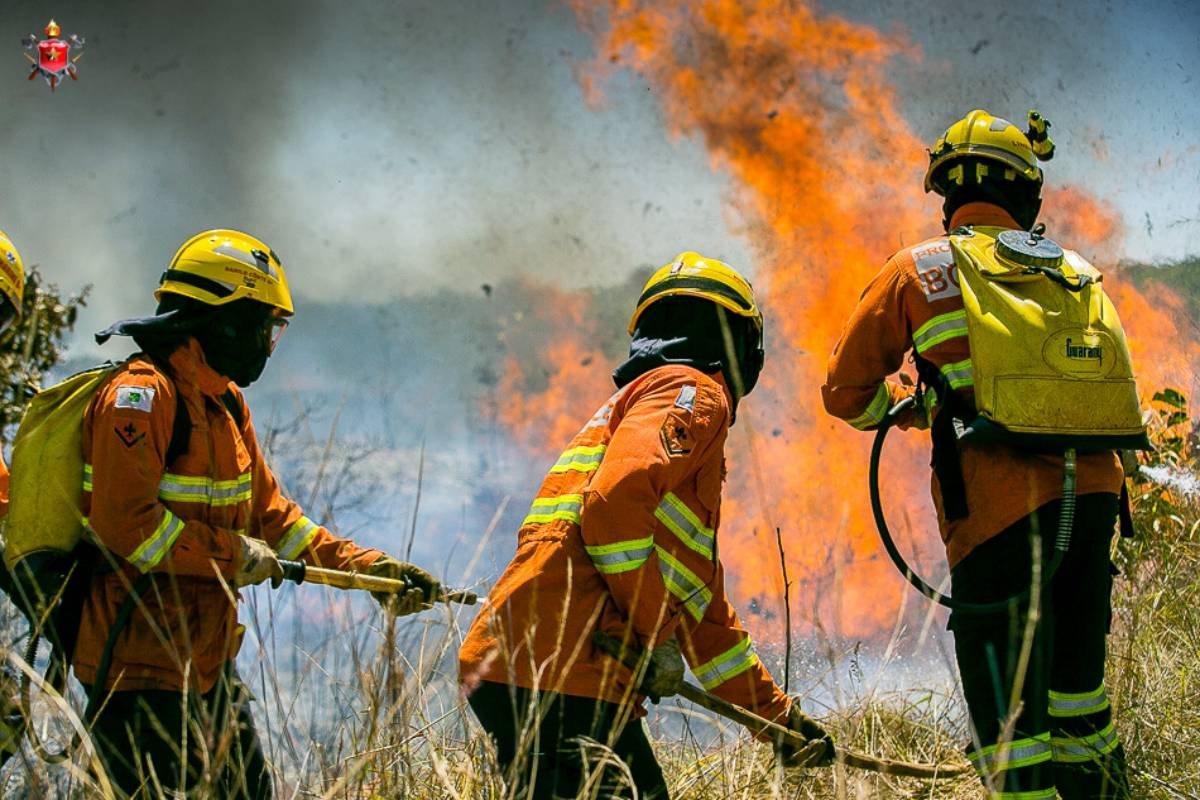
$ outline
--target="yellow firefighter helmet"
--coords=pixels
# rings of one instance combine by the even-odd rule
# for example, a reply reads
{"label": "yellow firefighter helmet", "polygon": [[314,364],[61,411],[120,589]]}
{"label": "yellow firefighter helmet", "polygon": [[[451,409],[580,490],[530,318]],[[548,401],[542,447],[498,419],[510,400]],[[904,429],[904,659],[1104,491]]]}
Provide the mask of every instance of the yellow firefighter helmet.
{"label": "yellow firefighter helmet", "polygon": [[[1049,122],[1035,110],[1028,112],[1029,128],[1025,133],[1007,120],[978,108],[951,125],[937,141],[930,152],[930,162],[924,181],[925,191],[945,195],[951,183],[977,182],[984,174],[1011,180],[1022,179],[1042,184],[1044,174],[1036,162],[1050,160],[1055,147],[1048,135]],[[994,173],[987,163],[976,163],[974,175],[963,175],[963,164],[955,162],[971,158],[1000,165]]]}
{"label": "yellow firefighter helmet", "polygon": [[51,19],[44,29],[45,36],[51,39],[58,38],[61,32],[61,28],[55,20]]}
{"label": "yellow firefighter helmet", "polygon": [[277,255],[268,245],[251,235],[234,230],[218,229],[197,234],[180,247],[162,276],[154,297],[160,301],[164,293],[178,294],[212,306],[224,305],[240,299],[251,299],[271,306],[283,315],[291,315],[294,310],[284,270]]}
{"label": "yellow firefighter helmet", "polygon": [[25,275],[23,263],[20,253],[7,235],[0,231],[0,294],[12,308],[11,312],[6,312],[9,321],[21,316],[25,279]]}
{"label": "yellow firefighter helmet", "polygon": [[627,330],[632,335],[642,314],[653,303],[670,296],[688,296],[702,298],[713,302],[738,315],[752,319],[760,332],[763,324],[762,315],[756,303],[751,284],[734,268],[718,260],[706,258],[695,252],[689,251],[678,254],[673,261],[657,270],[645,284]]}

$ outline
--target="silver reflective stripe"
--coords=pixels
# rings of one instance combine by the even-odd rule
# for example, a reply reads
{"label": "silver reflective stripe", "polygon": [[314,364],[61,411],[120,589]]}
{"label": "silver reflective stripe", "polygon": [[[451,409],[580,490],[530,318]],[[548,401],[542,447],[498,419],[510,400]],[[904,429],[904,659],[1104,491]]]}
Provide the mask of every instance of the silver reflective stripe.
{"label": "silver reflective stripe", "polygon": [[1115,750],[1119,742],[1114,723],[1110,722],[1106,727],[1096,734],[1080,737],[1056,737],[1052,740],[1054,761],[1064,763],[1080,763],[1088,761],[1096,761]]}
{"label": "silver reflective stripe", "polygon": [[1049,694],[1049,715],[1055,717],[1077,717],[1099,712],[1109,708],[1109,702],[1103,684],[1098,688],[1090,692],[1082,693],[1064,693],[1051,690]]}
{"label": "silver reflective stripe", "polygon": [[652,535],[642,539],[622,541],[603,545],[584,546],[592,561],[599,571],[604,574],[617,574],[634,570],[643,565],[654,550],[654,539]]}
{"label": "silver reflective stripe", "polygon": [[881,422],[888,411],[890,399],[890,393],[886,383],[881,383],[877,389],[873,398],[864,412],[858,416],[848,421],[851,426],[860,430],[864,430]]}
{"label": "silver reflective stripe", "polygon": [[703,525],[698,517],[682,500],[672,493],[667,493],[656,509],[655,516],[688,547],[706,558],[712,561],[716,536],[711,529]]}
{"label": "silver reflective stripe", "polygon": [[958,389],[973,386],[973,368],[971,359],[966,359],[962,361],[943,365],[940,369],[941,373],[945,376],[952,389]]}
{"label": "silver reflective stripe", "polygon": [[251,499],[252,491],[252,479],[250,473],[246,473],[234,481],[214,481],[211,490],[210,505],[219,506],[233,505]]}
{"label": "silver reflective stripe", "polygon": [[533,524],[544,523],[556,520],[563,520],[579,524],[582,505],[582,494],[572,494],[553,497],[534,499],[530,511],[522,523],[523,526]]}
{"label": "silver reflective stripe", "polygon": [[655,549],[659,557],[659,567],[665,585],[669,592],[681,601],[687,610],[697,621],[701,620],[713,598],[712,593],[700,579],[667,551],[656,545]]}
{"label": "silver reflective stripe", "polygon": [[275,547],[277,554],[282,558],[288,560],[296,559],[309,545],[319,529],[318,524],[303,515],[290,526]]}
{"label": "silver reflective stripe", "polygon": [[592,447],[582,446],[566,450],[551,469],[549,473],[556,474],[571,471],[586,473],[596,471],[602,461],[606,447],[604,444]]}
{"label": "silver reflective stripe", "polygon": [[728,650],[693,670],[704,689],[710,691],[721,684],[753,667],[758,659],[750,638],[747,636]]}
{"label": "silver reflective stripe", "polygon": [[155,531],[126,559],[142,572],[147,572],[159,563],[174,544],[184,527],[185,523],[170,511],[164,509],[163,517]]}
{"label": "silver reflective stripe", "polygon": [[85,464],[84,467],[82,487],[84,492],[93,492],[93,468],[91,464]]}
{"label": "silver reflective stripe", "polygon": [[206,503],[213,506],[227,506],[250,500],[252,495],[252,476],[248,471],[235,479],[217,481],[205,476],[192,476],[169,473],[164,473],[159,483],[158,492],[159,499],[176,502],[189,502]]}
{"label": "silver reflective stripe", "polygon": [[1034,737],[1014,740],[1006,746],[992,745],[969,753],[968,758],[979,774],[989,774],[1006,770],[1019,768],[1051,760],[1050,733],[1045,733]]}
{"label": "silver reflective stripe", "polygon": [[178,502],[208,502],[210,490],[210,478],[178,475],[165,472],[159,484],[158,495],[160,499]]}
{"label": "silver reflective stripe", "polygon": [[914,348],[919,354],[924,352],[928,349],[952,338],[965,337],[968,333],[966,314],[965,309],[937,316],[931,319],[919,328],[913,335]]}

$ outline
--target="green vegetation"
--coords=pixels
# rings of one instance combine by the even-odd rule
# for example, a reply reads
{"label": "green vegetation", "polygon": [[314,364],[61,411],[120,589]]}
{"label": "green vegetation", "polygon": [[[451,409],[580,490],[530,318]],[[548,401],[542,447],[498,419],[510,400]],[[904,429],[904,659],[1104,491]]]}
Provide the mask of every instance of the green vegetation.
{"label": "green vegetation", "polygon": [[9,431],[19,420],[27,401],[40,386],[46,373],[60,361],[63,343],[74,326],[79,308],[85,306],[90,286],[73,295],[63,295],[55,284],[44,284],[36,265],[30,269],[24,293],[22,315],[0,338],[0,374],[6,377],[0,389],[0,430]]}

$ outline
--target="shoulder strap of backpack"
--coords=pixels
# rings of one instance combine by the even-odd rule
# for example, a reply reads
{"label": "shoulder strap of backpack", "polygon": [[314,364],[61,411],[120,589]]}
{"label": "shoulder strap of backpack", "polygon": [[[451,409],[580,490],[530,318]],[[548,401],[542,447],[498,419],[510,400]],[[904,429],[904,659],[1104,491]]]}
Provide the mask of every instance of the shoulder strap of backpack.
{"label": "shoulder strap of backpack", "polygon": [[172,435],[165,456],[164,465],[169,465],[187,452],[190,442],[190,436],[192,428],[191,420],[185,404],[177,394],[175,413],[173,422]]}
{"label": "shoulder strap of backpack", "polygon": [[[190,436],[192,428],[192,422],[185,403],[176,390],[176,403],[171,436],[164,458],[164,466],[169,466],[177,459],[187,453],[190,443]],[[169,381],[177,387],[172,370],[168,362],[151,357],[151,359]]]}
{"label": "shoulder strap of backpack", "polygon": [[241,405],[232,390],[226,390],[221,397],[222,403],[230,414],[239,429],[244,425],[244,418]]}
{"label": "shoulder strap of backpack", "polygon": [[[187,452],[190,442],[192,423],[185,403],[177,396],[176,406],[171,439],[165,457],[165,464],[169,465]],[[237,399],[231,391],[226,391],[221,397],[221,401],[240,429],[244,423],[244,418],[241,406]]]}
{"label": "shoulder strap of backpack", "polygon": [[958,431],[973,415],[971,410],[945,377],[931,362],[914,353],[914,361],[917,368],[920,383],[935,390],[940,407],[931,424],[932,456],[932,465],[938,480],[943,503],[943,513],[948,522],[966,518],[969,514],[959,449]]}

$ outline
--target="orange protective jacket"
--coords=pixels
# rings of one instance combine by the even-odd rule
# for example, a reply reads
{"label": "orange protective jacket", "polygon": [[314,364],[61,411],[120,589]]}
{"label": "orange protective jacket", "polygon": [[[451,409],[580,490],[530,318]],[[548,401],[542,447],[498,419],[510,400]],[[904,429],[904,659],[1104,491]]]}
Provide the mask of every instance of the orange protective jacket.
{"label": "orange protective jacket", "polygon": [[636,698],[637,711],[644,714],[629,671],[598,650],[591,639],[595,628],[648,649],[675,635],[694,674],[708,691],[771,719],[784,720],[790,703],[761,663],[725,592],[723,570],[717,554],[721,491],[724,474],[723,450],[730,419],[730,398],[722,380],[684,365],[654,368],[616,392],[582,428],[549,471],[518,533],[516,554],[489,595],[486,606],[473,623],[460,650],[460,680],[467,690],[484,680],[621,703]]}
{"label": "orange protective jacket", "polygon": [[[894,253],[864,291],[828,363],[828,378],[821,390],[826,410],[860,430],[875,429],[889,408],[913,390],[885,379],[901,367],[905,354],[912,349],[944,373],[969,366],[970,352],[965,330],[941,330],[936,318],[964,308],[949,240],[943,235]],[[959,449],[969,515],[962,519],[946,521],[936,474],[932,478],[932,491],[942,537],[951,567],[973,549],[1046,503],[1062,497],[1063,465],[1062,457],[1033,455],[1004,446],[963,446]],[[1123,476],[1116,454],[1105,452],[1078,457],[1077,493],[1120,492]],[[950,229],[965,225],[1020,227],[1004,210],[992,204],[977,202],[961,206],[951,218]],[[958,391],[973,404],[973,390],[969,386]]]}
{"label": "orange protective jacket", "polygon": [[[136,609],[117,641],[106,688],[182,690],[187,680],[192,688],[206,693],[240,647],[242,628],[238,623],[232,579],[241,557],[238,533],[262,538],[282,557],[334,568],[363,568],[383,555],[335,536],[305,516],[296,504],[284,497],[258,446],[248,409],[237,387],[208,367],[194,339],[170,358],[170,376],[146,356],[138,354],[117,370],[95,395],[84,417],[83,453],[85,464],[82,510],[97,538],[122,563],[119,570],[97,569],[82,615],[73,664],[78,678],[87,685],[94,682],[103,646],[128,590],[143,572],[157,573],[154,587],[144,595],[145,612]],[[184,403],[192,425],[187,449],[170,464],[164,464],[179,401]],[[225,403],[239,410],[240,426]]]}

